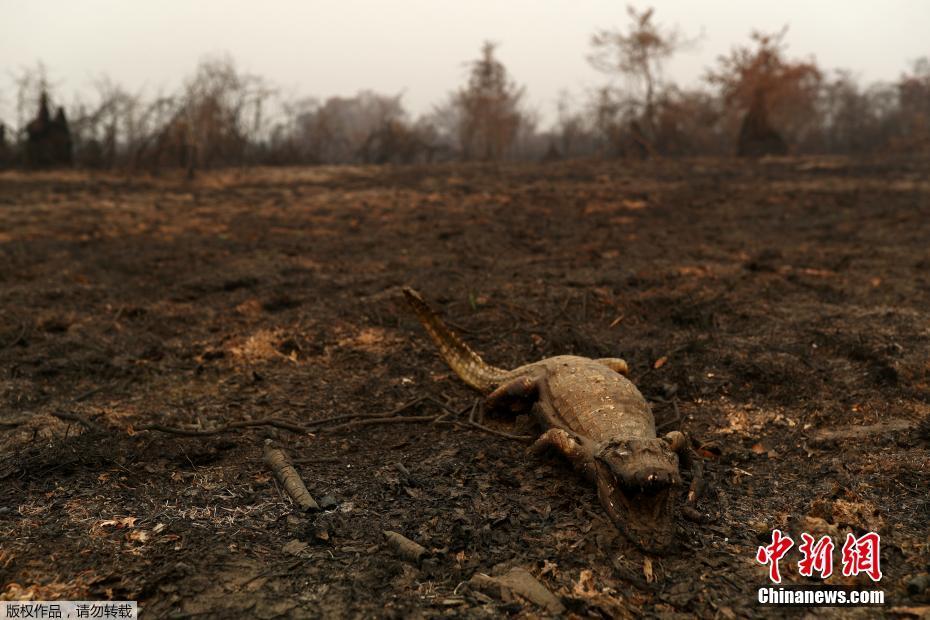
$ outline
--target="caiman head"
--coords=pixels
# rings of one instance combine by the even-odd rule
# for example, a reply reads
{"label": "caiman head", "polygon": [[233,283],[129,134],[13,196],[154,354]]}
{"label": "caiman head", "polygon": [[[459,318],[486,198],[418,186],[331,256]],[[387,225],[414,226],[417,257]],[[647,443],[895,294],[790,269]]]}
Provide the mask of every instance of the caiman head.
{"label": "caiman head", "polygon": [[644,551],[659,552],[667,550],[673,542],[675,531],[673,503],[676,489],[681,483],[678,455],[666,439],[659,438],[611,440],[599,445],[595,452],[596,475],[599,498],[614,524],[636,545]]}

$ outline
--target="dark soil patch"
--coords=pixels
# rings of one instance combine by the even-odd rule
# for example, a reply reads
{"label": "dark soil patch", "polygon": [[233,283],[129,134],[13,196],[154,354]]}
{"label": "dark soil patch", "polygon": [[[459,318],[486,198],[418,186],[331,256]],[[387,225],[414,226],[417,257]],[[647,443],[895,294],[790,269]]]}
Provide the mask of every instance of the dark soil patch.
{"label": "dark soil patch", "polygon": [[[776,160],[753,163],[724,161],[272,170],[206,175],[194,183],[67,174],[0,174],[0,482],[0,595],[8,597],[138,599],[148,617],[319,617],[487,617],[540,615],[530,602],[497,598],[464,585],[475,573],[499,574],[516,565],[528,569],[580,617],[693,615],[724,618],[759,615],[755,592],[767,579],[754,554],[776,526],[789,533],[880,531],[887,608],[927,606],[929,594],[907,583],[928,569],[930,381],[930,187],[924,162]],[[476,397],[445,368],[397,293],[406,285],[419,289],[490,363],[509,367],[554,354],[625,357],[662,430],[684,429],[699,441],[711,490],[699,507],[712,518],[703,525],[679,518],[678,549],[664,557],[646,557],[617,534],[589,488],[561,462],[529,458],[522,443],[462,428],[424,424],[373,426],[303,436],[262,427],[198,439],[133,430],[150,423],[200,428],[271,416],[302,424],[333,415],[383,412],[426,395],[464,412]],[[262,441],[270,436],[289,452],[324,511],[297,515],[261,463]],[[431,551],[419,566],[401,560],[383,542],[383,530],[398,531]],[[818,431],[879,424],[867,439],[818,441]],[[881,423],[903,418],[912,428],[881,432]],[[426,400],[404,415],[441,413]],[[527,429],[497,418],[488,423],[514,433]],[[786,580],[802,583],[793,555]],[[873,584],[839,576],[835,583]]]}

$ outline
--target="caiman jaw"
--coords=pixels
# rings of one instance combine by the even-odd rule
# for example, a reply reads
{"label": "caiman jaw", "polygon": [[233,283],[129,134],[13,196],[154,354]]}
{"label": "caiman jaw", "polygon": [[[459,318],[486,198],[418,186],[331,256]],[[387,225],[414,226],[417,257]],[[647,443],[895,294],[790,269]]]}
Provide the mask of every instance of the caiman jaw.
{"label": "caiman jaw", "polygon": [[675,528],[673,503],[675,495],[674,491],[680,483],[677,456],[668,449],[660,439],[648,440],[631,440],[624,442],[612,442],[604,446],[596,458],[596,474],[599,499],[616,527],[643,551],[660,552],[667,550],[674,542]]}
{"label": "caiman jaw", "polygon": [[643,551],[652,552],[664,552],[673,544],[675,532],[672,486],[667,484],[636,489],[622,487],[609,472],[602,473],[600,464],[597,478],[598,494],[601,502],[615,526],[632,542]]}

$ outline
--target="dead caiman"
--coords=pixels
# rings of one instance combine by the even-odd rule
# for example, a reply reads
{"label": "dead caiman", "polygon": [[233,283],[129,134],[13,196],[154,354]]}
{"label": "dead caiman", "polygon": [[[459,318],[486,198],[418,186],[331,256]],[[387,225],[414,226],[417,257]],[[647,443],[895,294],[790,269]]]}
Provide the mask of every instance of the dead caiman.
{"label": "dead caiman", "polygon": [[699,461],[691,455],[685,436],[677,430],[657,438],[653,414],[641,393],[627,377],[628,367],[624,360],[616,358],[593,359],[568,355],[551,357],[510,370],[491,367],[447,327],[416,291],[406,288],[404,294],[419,320],[438,348],[443,359],[464,382],[487,396],[487,410],[518,410],[531,407],[534,418],[544,431],[530,450],[535,454],[552,449],[564,455],[586,478],[596,483],[599,499],[613,522],[634,544],[647,551],[666,551],[674,539],[674,491],[681,484],[679,457],[692,468],[692,485],[688,495],[689,503],[694,501],[700,476]]}

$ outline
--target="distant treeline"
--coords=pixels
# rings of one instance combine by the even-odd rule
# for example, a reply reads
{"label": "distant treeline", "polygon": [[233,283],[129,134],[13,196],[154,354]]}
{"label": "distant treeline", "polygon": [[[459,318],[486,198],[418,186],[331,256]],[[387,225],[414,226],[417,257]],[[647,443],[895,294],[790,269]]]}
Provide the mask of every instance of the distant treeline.
{"label": "distant treeline", "polygon": [[676,53],[685,53],[696,42],[656,24],[652,10],[640,12],[630,8],[627,30],[603,30],[592,35],[590,63],[614,79],[579,103],[562,96],[555,125],[543,130],[525,101],[525,93],[495,56],[495,46],[488,43],[471,65],[468,80],[429,113],[414,119],[405,111],[400,96],[365,91],[349,98],[285,98],[263,78],[242,72],[229,57],[206,60],[173,92],[156,95],[133,93],[105,78],[96,84],[93,98],[66,102],[50,85],[43,65],[21,72],[14,85],[17,118],[0,125],[0,166],[47,167],[57,165],[156,171],[167,168],[197,169],[250,165],[417,163],[468,160],[534,160],[584,156],[633,157],[712,155],[930,153],[930,59],[919,59],[894,82],[862,86],[849,71],[824,72],[812,59],[789,59],[784,42],[786,29],[773,34],[753,33],[748,44],[736,47],[705,72],[703,88],[687,90],[661,79],[663,64]]}

